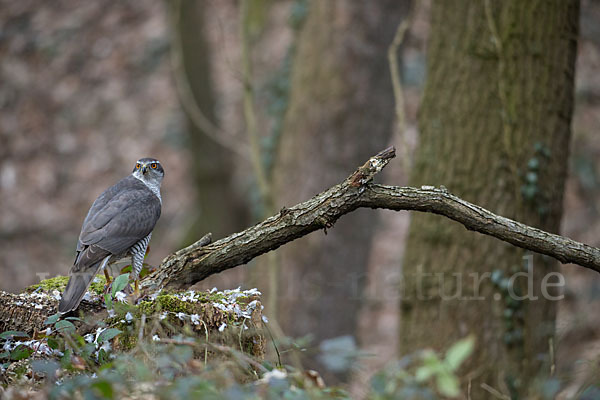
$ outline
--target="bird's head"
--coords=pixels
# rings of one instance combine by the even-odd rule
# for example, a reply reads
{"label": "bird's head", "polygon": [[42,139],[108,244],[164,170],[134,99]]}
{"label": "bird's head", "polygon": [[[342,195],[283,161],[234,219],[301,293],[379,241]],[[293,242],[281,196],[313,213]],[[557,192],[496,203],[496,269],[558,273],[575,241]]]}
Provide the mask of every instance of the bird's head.
{"label": "bird's head", "polygon": [[132,174],[137,178],[148,183],[159,186],[164,176],[164,170],[161,164],[157,159],[153,158],[142,158],[136,162]]}

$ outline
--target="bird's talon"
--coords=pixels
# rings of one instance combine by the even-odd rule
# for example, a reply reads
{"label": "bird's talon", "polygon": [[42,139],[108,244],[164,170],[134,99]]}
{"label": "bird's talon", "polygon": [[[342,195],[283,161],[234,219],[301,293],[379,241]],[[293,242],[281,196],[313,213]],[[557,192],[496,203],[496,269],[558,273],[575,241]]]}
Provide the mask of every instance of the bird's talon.
{"label": "bird's talon", "polygon": [[106,269],[104,269],[104,273],[107,284],[111,284],[112,283],[112,279],[110,275]]}

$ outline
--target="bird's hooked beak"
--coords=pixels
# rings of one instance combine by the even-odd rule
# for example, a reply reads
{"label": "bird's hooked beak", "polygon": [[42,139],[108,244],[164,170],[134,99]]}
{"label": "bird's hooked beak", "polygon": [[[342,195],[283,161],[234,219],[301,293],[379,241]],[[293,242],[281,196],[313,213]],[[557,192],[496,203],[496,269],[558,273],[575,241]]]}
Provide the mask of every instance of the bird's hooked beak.
{"label": "bird's hooked beak", "polygon": [[149,170],[147,166],[145,165],[143,166],[142,167],[142,173],[145,175]]}

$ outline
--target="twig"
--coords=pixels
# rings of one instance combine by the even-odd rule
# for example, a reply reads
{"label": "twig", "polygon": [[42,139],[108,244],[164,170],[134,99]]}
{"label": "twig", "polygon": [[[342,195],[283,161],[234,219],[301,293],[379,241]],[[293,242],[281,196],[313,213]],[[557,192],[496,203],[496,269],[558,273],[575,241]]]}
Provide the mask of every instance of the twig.
{"label": "twig", "polygon": [[212,348],[217,351],[228,354],[239,359],[241,359],[251,365],[262,373],[268,372],[268,370],[262,365],[250,357],[245,354],[246,353],[236,351],[236,350],[229,347],[212,343],[207,343],[206,345]]}
{"label": "twig", "polygon": [[[205,340],[207,344],[209,341],[209,334],[207,324],[203,321],[205,320],[200,319],[200,321],[202,324],[205,330]],[[208,350],[205,346],[204,360],[204,364],[207,365],[208,355]]]}
{"label": "twig", "polygon": [[490,386],[485,383],[481,384],[482,389],[483,389],[491,394],[495,397],[499,399],[506,400],[511,400],[510,397],[502,393]]}
{"label": "twig", "polygon": [[554,342],[553,337],[548,338],[549,343],[549,347],[550,365],[550,376],[553,377],[555,373],[555,367],[556,367],[555,363],[554,346]]}
{"label": "twig", "polygon": [[138,334],[138,342],[141,342],[143,339],[144,335],[144,331],[146,320],[146,315],[144,312],[141,317],[140,328]]}
{"label": "twig", "polygon": [[393,93],[395,101],[395,108],[397,131],[400,137],[402,152],[402,160],[405,173],[410,172],[411,159],[406,136],[406,121],[404,107],[404,101],[403,90],[400,76],[397,53],[399,48],[403,41],[405,34],[412,23],[415,11],[417,7],[417,2],[415,1],[408,16],[399,24],[392,42],[388,48],[388,53],[387,55],[392,83]]}

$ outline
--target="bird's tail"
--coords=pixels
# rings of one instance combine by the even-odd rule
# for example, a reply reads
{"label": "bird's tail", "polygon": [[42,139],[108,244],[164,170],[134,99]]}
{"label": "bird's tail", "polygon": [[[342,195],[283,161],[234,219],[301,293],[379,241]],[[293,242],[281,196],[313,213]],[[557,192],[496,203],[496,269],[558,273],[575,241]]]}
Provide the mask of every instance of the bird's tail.
{"label": "bird's tail", "polygon": [[86,292],[87,289],[93,279],[103,265],[108,260],[104,259],[94,264],[83,271],[72,273],[63,294],[58,306],[58,313],[63,314],[75,310],[79,305]]}

